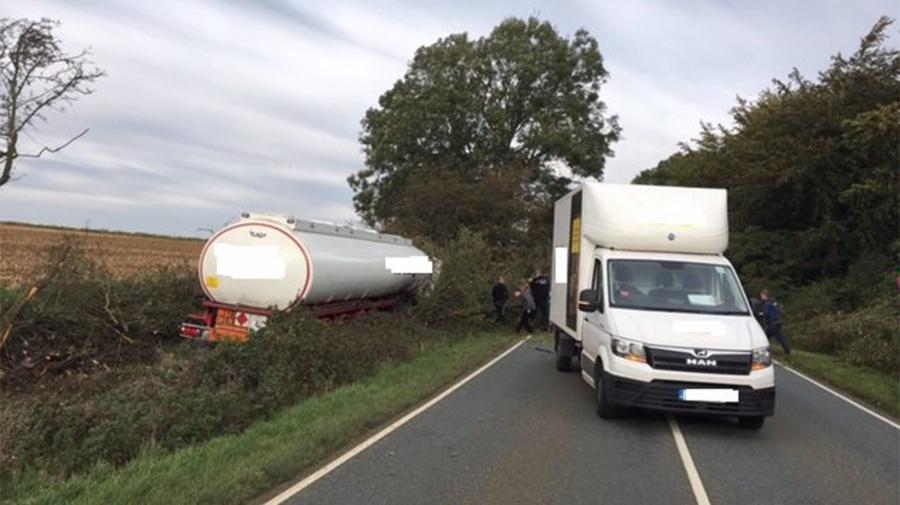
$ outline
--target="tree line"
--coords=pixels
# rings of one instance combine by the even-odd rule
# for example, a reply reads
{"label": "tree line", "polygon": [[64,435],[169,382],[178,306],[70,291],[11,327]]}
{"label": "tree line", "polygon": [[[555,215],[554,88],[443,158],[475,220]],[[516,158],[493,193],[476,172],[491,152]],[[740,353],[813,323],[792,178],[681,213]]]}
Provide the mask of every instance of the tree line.
{"label": "tree line", "polygon": [[889,280],[896,264],[900,232],[898,186],[900,162],[900,52],[886,43],[892,19],[881,17],[851,56],[833,55],[829,67],[810,80],[794,69],[785,80],[777,79],[754,100],[739,98],[731,111],[732,128],[703,124],[700,137],[634,179],[634,183],[728,188],[732,240],[728,255],[752,284],[773,284],[787,291],[803,285],[851,275],[855,285],[842,288],[859,291],[843,308],[850,308],[894,290]]}
{"label": "tree line", "polygon": [[[417,51],[406,72],[364,115],[360,140],[366,156],[366,167],[349,178],[357,211],[371,226],[420,238],[438,245],[447,245],[464,229],[480,235],[501,257],[517,250],[538,265],[549,262],[553,202],[581,178],[603,179],[604,164],[621,132],[616,117],[608,113],[599,93],[608,76],[596,39],[583,29],[570,38],[560,35],[548,21],[510,18],[498,25],[488,36],[472,40],[466,33],[451,35]],[[892,271],[898,251],[898,142],[900,138],[900,59],[886,39],[892,19],[881,17],[851,56],[834,55],[829,67],[810,80],[795,70],[785,79],[777,79],[754,100],[738,98],[728,127],[702,123],[699,138],[680,144],[680,150],[634,178],[633,183],[728,188],[732,239],[728,253],[753,291],[765,285],[787,293],[800,286],[856,272],[857,293],[847,294],[849,307],[859,304],[865,296],[863,286],[876,282],[885,294],[885,274]]]}

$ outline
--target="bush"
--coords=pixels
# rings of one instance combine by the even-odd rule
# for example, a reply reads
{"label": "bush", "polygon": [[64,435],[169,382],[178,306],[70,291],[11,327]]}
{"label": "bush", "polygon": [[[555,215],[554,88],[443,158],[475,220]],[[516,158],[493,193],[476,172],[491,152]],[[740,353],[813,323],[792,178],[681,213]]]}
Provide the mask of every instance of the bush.
{"label": "bush", "polygon": [[264,329],[253,334],[247,344],[223,343],[207,347],[188,342],[162,351],[159,361],[94,376],[64,391],[32,391],[29,398],[5,396],[0,411],[4,437],[0,442],[0,468],[5,479],[13,478],[23,467],[33,467],[62,477],[88,469],[97,463],[125,464],[149,445],[167,451],[240,430],[283,407],[373,374],[384,363],[410,358],[428,343],[460,336],[460,332],[428,328],[401,314],[378,313],[343,323],[325,323],[311,317],[306,310],[299,310],[275,315]]}
{"label": "bush", "polygon": [[888,256],[873,252],[864,252],[858,259],[851,264],[846,275],[837,285],[835,290],[836,308],[840,310],[854,310],[871,304],[873,300],[887,299],[895,290],[892,260]]}
{"label": "bush", "polygon": [[850,363],[873,368],[896,375],[900,373],[900,335],[897,330],[900,325],[895,299],[884,299],[857,311],[843,313],[839,312],[825,313],[788,325],[789,336],[798,348],[826,354],[838,356]]}
{"label": "bush", "polygon": [[430,254],[438,259],[440,267],[432,288],[424,293],[415,314],[430,324],[443,323],[456,323],[482,319],[491,311],[490,294],[495,269],[492,262],[491,249],[481,235],[463,229],[447,248],[440,250],[432,250]]}
{"label": "bush", "polygon": [[[47,278],[42,282],[36,296],[25,305],[15,318],[12,331],[0,355],[4,389],[19,389],[40,380],[50,379],[59,375],[80,374],[112,369],[119,365],[146,362],[156,359],[159,344],[179,341],[177,334],[179,324],[195,306],[199,288],[194,273],[186,267],[158,269],[137,277],[122,279],[115,278],[99,264],[86,256],[78,243],[66,242],[50,255]],[[0,299],[0,312],[5,314],[26,291],[20,289],[15,296],[3,295]]]}
{"label": "bush", "polygon": [[821,281],[807,285],[789,292],[782,298],[786,319],[802,320],[837,310],[837,293],[840,288],[841,282],[836,279],[826,279]]}

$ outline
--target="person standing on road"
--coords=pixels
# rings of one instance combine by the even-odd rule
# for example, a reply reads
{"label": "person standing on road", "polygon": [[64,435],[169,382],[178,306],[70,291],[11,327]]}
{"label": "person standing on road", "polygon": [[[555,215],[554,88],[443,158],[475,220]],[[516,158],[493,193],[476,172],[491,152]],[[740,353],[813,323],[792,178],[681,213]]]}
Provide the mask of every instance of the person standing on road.
{"label": "person standing on road", "polygon": [[519,295],[522,300],[522,313],[519,321],[516,327],[516,331],[517,335],[524,327],[530,335],[533,331],[532,320],[536,311],[536,304],[530,288],[529,283],[526,281],[521,284]]}
{"label": "person standing on road", "polygon": [[498,323],[502,323],[505,315],[505,307],[509,297],[509,292],[502,276],[498,276],[492,290],[492,298],[495,311],[495,321]]}
{"label": "person standing on road", "polygon": [[529,285],[537,310],[541,316],[538,322],[538,327],[546,328],[549,324],[549,302],[550,280],[539,270],[537,270]]}
{"label": "person standing on road", "polygon": [[790,355],[791,351],[787,338],[783,333],[782,328],[782,314],[780,306],[768,290],[763,289],[760,294],[760,298],[763,303],[763,312],[765,317],[766,331],[768,339],[776,338],[784,350],[787,355]]}

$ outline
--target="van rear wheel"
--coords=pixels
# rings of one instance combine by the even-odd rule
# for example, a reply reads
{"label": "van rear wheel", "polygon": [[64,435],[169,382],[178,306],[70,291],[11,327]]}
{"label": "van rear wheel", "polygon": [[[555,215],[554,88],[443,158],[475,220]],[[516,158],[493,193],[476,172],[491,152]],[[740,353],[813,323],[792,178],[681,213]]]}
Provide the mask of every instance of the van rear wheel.
{"label": "van rear wheel", "polygon": [[755,416],[751,417],[739,417],[739,424],[741,428],[749,430],[757,430],[761,429],[764,424],[765,417],[761,416]]}
{"label": "van rear wheel", "polygon": [[557,329],[555,335],[555,344],[554,349],[555,365],[557,370],[563,372],[567,372],[572,370],[572,360],[575,348],[574,343],[571,338],[560,333]]}

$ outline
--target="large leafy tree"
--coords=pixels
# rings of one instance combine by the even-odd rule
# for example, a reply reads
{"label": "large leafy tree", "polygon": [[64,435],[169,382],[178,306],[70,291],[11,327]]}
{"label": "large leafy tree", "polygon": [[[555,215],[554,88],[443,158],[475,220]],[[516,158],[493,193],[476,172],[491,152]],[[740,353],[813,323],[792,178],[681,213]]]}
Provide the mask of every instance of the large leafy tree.
{"label": "large leafy tree", "polygon": [[[483,228],[488,219],[503,220],[508,230],[527,232],[534,219],[545,219],[547,214],[533,207],[548,208],[548,202],[565,189],[569,175],[602,178],[604,163],[619,132],[615,116],[608,116],[599,89],[608,76],[596,40],[582,29],[569,38],[560,35],[551,24],[532,18],[526,20],[511,18],[498,25],[488,36],[473,40],[465,33],[451,35],[417,51],[404,77],[380,97],[378,106],[368,110],[362,122],[361,142],[366,154],[366,168],[349,178],[357,212],[371,225],[398,230],[412,229],[440,242],[452,236],[454,227],[464,226],[506,243],[513,240],[510,234]],[[484,216],[458,210],[462,204],[487,211]]]}
{"label": "large leafy tree", "polygon": [[750,275],[766,283],[779,282],[796,285],[842,275],[858,264],[881,264],[886,271],[898,251],[898,230],[900,146],[900,51],[888,44],[887,35],[891,20],[883,17],[861,41],[858,49],[850,56],[834,55],[830,66],[811,81],[795,70],[784,80],[777,80],[755,100],[739,99],[732,111],[733,127],[725,128],[704,124],[699,139],[636,178],[637,183],[724,187],[729,189],[732,230],[734,234],[730,254]]}

